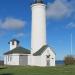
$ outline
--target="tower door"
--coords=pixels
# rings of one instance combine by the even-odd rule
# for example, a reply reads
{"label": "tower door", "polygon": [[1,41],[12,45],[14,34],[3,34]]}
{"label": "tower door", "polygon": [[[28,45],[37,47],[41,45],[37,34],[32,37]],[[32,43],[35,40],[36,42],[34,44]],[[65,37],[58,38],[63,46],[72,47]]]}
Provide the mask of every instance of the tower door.
{"label": "tower door", "polygon": [[49,66],[50,66],[50,55],[46,55],[46,65]]}

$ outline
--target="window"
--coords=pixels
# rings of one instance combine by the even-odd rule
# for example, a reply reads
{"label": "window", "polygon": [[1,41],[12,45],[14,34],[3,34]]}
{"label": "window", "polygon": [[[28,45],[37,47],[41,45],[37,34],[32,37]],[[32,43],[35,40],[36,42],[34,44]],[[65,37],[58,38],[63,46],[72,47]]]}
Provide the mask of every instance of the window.
{"label": "window", "polygon": [[9,54],[8,56],[8,62],[9,60]]}
{"label": "window", "polygon": [[14,45],[14,41],[13,40],[12,45]]}
{"label": "window", "polygon": [[52,59],[54,59],[53,57]]}
{"label": "window", "polygon": [[12,56],[10,56],[10,62],[12,60]]}
{"label": "window", "polygon": [[50,58],[50,55],[47,55],[47,58]]}
{"label": "window", "polygon": [[12,56],[10,55],[8,55],[8,61],[11,61],[12,60]]}

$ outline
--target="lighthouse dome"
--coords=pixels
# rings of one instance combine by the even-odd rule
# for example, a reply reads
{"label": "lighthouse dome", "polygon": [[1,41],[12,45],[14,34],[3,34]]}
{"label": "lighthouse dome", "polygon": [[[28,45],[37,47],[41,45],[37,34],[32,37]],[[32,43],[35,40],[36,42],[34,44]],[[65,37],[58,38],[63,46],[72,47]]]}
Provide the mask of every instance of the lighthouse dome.
{"label": "lighthouse dome", "polygon": [[43,3],[43,0],[35,0],[35,3]]}

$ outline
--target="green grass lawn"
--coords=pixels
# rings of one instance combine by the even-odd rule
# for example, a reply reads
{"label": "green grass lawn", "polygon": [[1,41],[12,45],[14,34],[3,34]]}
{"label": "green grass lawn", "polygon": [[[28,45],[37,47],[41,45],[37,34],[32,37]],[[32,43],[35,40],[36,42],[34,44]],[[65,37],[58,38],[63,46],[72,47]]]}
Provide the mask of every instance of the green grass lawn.
{"label": "green grass lawn", "polygon": [[21,66],[5,66],[7,67],[3,66],[5,67],[0,67],[0,75],[75,75],[75,65],[71,65],[73,66],[63,66],[49,67],[37,67],[23,66],[25,67]]}

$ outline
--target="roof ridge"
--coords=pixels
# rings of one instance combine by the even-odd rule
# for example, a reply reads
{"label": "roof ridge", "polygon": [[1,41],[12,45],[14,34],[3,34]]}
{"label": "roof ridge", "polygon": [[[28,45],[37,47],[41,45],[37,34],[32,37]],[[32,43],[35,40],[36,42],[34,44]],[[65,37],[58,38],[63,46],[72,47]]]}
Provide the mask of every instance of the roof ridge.
{"label": "roof ridge", "polygon": [[54,53],[55,53],[55,52],[52,47],[47,46],[49,45],[45,45],[41,47],[38,51],[33,54],[35,56],[41,55],[46,49],[47,48],[49,47]]}
{"label": "roof ridge", "polygon": [[41,47],[38,51],[33,54],[34,56],[37,55],[41,55],[41,54],[48,46],[49,45],[45,45]]}

